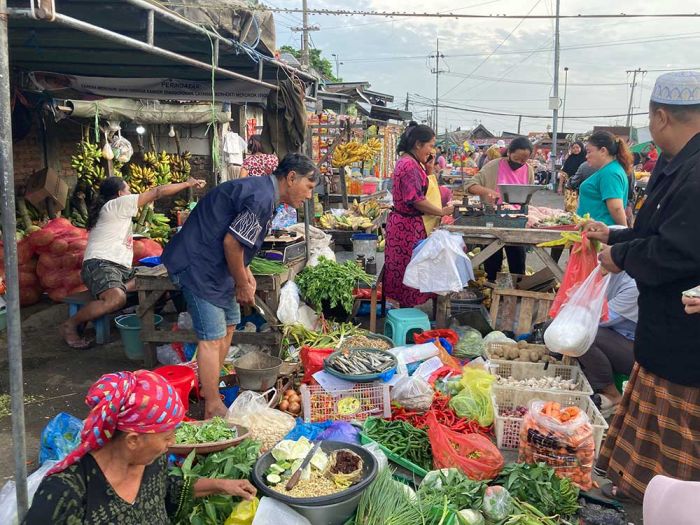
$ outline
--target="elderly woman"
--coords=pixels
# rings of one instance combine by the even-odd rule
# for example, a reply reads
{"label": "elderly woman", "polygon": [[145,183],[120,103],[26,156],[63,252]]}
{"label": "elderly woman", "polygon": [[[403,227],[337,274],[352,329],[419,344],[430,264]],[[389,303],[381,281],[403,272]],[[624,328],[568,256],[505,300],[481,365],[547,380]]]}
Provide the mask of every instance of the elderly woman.
{"label": "elderly woman", "polygon": [[387,220],[384,277],[384,292],[386,296],[399,302],[402,307],[413,307],[424,303],[431,298],[431,294],[425,294],[403,284],[405,271],[417,243],[426,238],[440,222],[440,218],[453,213],[453,207],[442,205],[440,190],[435,176],[426,172],[426,166],[431,163],[435,142],[435,132],[429,127],[411,122],[402,135],[397,148],[400,158],[395,167],[393,189],[394,207]]}
{"label": "elderly woman", "polygon": [[175,429],[183,420],[185,412],[177,393],[163,377],[153,372],[141,370],[134,372],[122,372],[104,375],[89,390],[86,401],[91,410],[84,425],[79,446],[51,470],[38,488],[24,523],[28,525],[92,525],[111,523],[123,525],[169,525],[187,499],[223,493],[251,500],[257,491],[247,480],[211,479],[200,478],[195,481],[168,476],[166,451],[174,441]]}

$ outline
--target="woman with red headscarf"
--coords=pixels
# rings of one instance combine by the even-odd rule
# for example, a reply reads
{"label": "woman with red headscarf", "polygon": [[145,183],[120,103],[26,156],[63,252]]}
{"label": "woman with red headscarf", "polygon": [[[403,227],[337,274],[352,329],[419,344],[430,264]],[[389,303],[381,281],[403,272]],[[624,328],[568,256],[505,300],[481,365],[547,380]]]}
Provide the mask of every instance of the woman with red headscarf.
{"label": "woman with red headscarf", "polygon": [[251,499],[257,491],[247,480],[209,479],[200,478],[195,481],[168,476],[165,452],[174,443],[175,429],[185,417],[184,408],[178,394],[163,377],[153,372],[141,370],[134,372],[122,372],[104,375],[89,390],[86,401],[91,410],[84,424],[80,445],[50,471],[38,488],[24,523],[28,525],[93,525],[109,523],[124,525],[169,525],[188,498],[225,494]]}

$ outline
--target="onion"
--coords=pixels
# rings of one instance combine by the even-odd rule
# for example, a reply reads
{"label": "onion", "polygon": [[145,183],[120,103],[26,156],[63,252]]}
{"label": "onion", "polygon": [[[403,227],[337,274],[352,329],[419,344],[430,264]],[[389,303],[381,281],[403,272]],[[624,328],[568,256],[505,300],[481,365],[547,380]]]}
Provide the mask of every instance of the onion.
{"label": "onion", "polygon": [[289,399],[290,404],[296,403],[299,404],[301,400],[299,396],[295,393],[290,396],[289,395],[288,401]]}
{"label": "onion", "polygon": [[284,400],[280,402],[279,409],[283,411],[287,411],[289,408],[290,403],[286,400]]}
{"label": "onion", "polygon": [[297,402],[290,402],[289,406],[289,410],[291,413],[298,414],[301,410],[301,405]]}

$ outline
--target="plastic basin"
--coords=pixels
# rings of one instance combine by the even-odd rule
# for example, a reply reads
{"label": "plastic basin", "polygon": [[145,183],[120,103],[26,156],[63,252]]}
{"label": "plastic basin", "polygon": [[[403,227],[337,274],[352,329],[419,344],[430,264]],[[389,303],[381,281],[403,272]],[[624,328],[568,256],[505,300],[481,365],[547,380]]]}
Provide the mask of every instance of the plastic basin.
{"label": "plastic basin", "polygon": [[338,449],[349,449],[361,456],[363,460],[363,469],[361,481],[345,490],[331,495],[313,498],[291,498],[275,491],[268,487],[264,481],[264,473],[274,461],[270,451],[259,458],[252,473],[252,482],[262,494],[284,503],[306,518],[314,525],[342,525],[355,513],[363,491],[374,479],[377,473],[377,462],[371,452],[361,446],[334,441],[322,441],[321,448],[327,455]]}
{"label": "plastic basin", "polygon": [[[131,360],[144,360],[143,344],[140,337],[141,325],[139,317],[135,314],[127,314],[115,318],[115,323],[119,329],[126,356]],[[162,323],[163,317],[154,313],[154,323],[156,327]]]}

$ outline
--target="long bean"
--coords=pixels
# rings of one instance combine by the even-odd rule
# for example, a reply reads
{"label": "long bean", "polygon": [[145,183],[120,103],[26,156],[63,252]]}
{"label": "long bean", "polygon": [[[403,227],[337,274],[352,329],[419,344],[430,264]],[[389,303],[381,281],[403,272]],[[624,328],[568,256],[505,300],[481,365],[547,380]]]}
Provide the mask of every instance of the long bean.
{"label": "long bean", "polygon": [[389,421],[377,418],[368,418],[364,425],[364,431],[367,436],[382,445],[393,453],[404,458],[427,471],[432,469],[432,455],[431,448],[427,433],[423,430],[418,429],[403,421]]}

